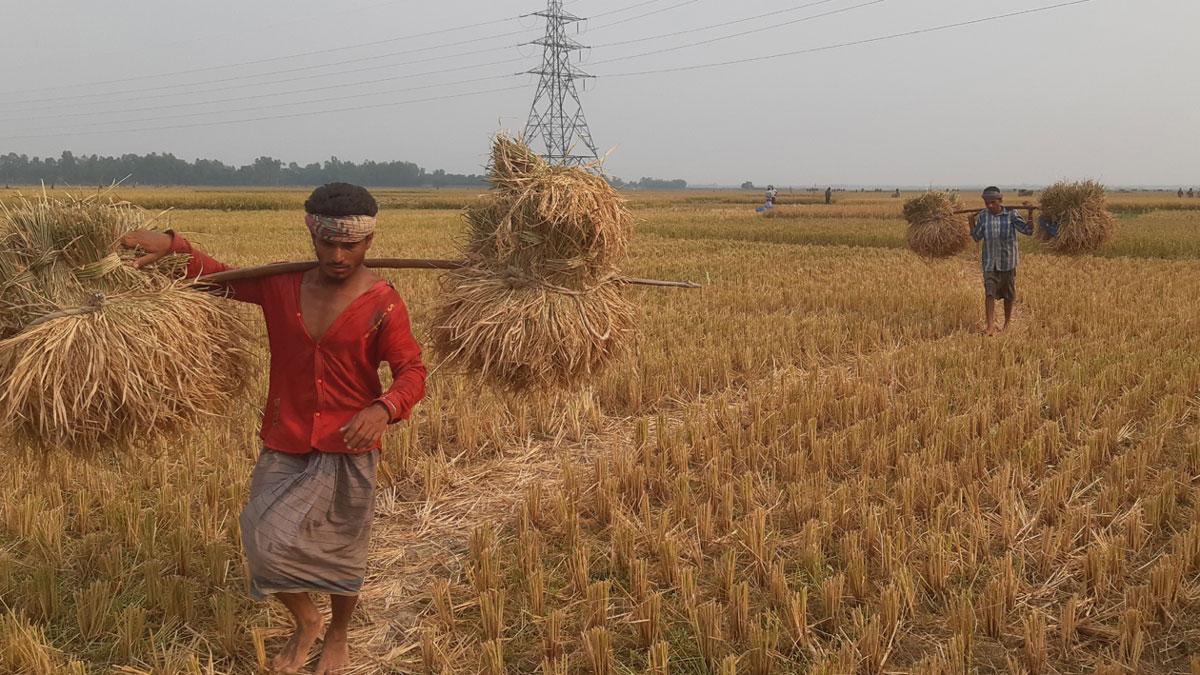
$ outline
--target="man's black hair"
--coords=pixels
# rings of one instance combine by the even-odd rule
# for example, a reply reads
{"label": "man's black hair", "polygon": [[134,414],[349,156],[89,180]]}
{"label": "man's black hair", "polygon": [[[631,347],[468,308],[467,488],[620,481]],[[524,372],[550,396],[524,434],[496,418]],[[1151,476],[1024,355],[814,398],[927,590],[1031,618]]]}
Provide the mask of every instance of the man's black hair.
{"label": "man's black hair", "polygon": [[306,213],[317,215],[338,217],[362,215],[374,217],[378,212],[378,206],[373,196],[363,187],[341,182],[337,182],[324,185],[314,190],[304,204]]}
{"label": "man's black hair", "polygon": [[985,188],[983,192],[986,193],[993,192],[998,193],[1002,191],[996,186],[989,186]]}

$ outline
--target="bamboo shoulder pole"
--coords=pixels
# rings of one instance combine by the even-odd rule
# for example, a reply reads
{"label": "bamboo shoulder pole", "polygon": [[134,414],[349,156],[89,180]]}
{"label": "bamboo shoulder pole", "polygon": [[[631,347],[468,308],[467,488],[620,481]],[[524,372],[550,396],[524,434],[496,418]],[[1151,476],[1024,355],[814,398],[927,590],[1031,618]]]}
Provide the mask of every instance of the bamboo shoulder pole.
{"label": "bamboo shoulder pole", "polygon": [[[219,283],[306,271],[317,266],[317,261],[300,261],[236,269],[201,276],[196,279],[200,282]],[[459,269],[465,266],[462,262],[451,260],[433,259],[373,258],[364,260],[364,265],[371,268],[398,269],[421,269],[444,270]],[[702,285],[689,281],[668,281],[627,277],[622,277],[618,280],[625,284],[698,289]]]}
{"label": "bamboo shoulder pole", "polygon": [[[1039,210],[1039,207],[1035,206],[1006,206],[1007,209],[1021,211],[1027,211],[1031,212],[1035,210]],[[978,213],[985,210],[986,206],[982,208],[957,210],[953,213],[957,214],[971,214]]]}

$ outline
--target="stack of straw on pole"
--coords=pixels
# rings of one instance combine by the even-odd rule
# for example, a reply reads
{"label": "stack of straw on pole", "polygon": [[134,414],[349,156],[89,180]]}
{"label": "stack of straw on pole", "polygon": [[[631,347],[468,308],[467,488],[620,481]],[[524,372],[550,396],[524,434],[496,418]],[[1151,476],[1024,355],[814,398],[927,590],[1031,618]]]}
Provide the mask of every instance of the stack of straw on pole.
{"label": "stack of straw on pole", "polygon": [[1054,184],[1043,193],[1041,204],[1043,216],[1058,224],[1057,236],[1052,237],[1040,226],[1035,229],[1035,236],[1052,252],[1071,255],[1094,252],[1111,238],[1115,225],[1115,219],[1107,207],[1105,188],[1100,184],[1091,180],[1073,183],[1061,182]]}
{"label": "stack of straw on pole", "polygon": [[215,296],[195,291],[178,279],[179,261],[165,261],[151,269],[136,269],[129,263],[134,253],[120,251],[121,235],[144,224],[144,211],[127,204],[102,201],[99,195],[84,199],[20,199],[0,211],[0,433],[7,442],[44,451],[61,448],[87,452],[102,448],[122,449],[183,431],[220,412],[244,388],[250,359],[247,328]]}
{"label": "stack of straw on pole", "polygon": [[906,240],[910,248],[918,254],[926,257],[941,258],[952,256],[962,252],[971,242],[970,232],[963,219],[954,214],[958,207],[957,194],[935,191],[929,191],[918,197],[908,200],[903,207],[904,218],[908,223],[906,234]]}
{"label": "stack of straw on pole", "polygon": [[494,140],[489,179],[494,189],[465,211],[469,232],[460,255],[466,266],[447,275],[432,332],[434,347],[442,356],[493,383],[512,389],[570,387],[595,374],[626,347],[633,333],[634,309],[622,296],[617,266],[626,254],[630,215],[620,194],[602,178],[581,168],[550,165],[520,142],[501,135]]}

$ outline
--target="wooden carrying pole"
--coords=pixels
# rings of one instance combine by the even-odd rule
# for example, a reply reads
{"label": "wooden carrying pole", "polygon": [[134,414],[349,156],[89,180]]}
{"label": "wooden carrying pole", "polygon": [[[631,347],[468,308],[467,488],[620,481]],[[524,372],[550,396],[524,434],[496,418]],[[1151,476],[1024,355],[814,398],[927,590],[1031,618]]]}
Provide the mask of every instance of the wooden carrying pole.
{"label": "wooden carrying pole", "polygon": [[[1011,210],[1024,211],[1029,211],[1031,215],[1034,210],[1039,210],[1039,207],[1035,206],[1007,206],[1005,207]],[[957,214],[976,214],[986,209],[981,208],[976,209],[968,209],[958,210],[953,213]]]}
{"label": "wooden carrying pole", "polygon": [[[318,261],[301,261],[235,269],[201,276],[196,279],[201,282],[218,283],[269,276],[280,274],[306,271],[317,267]],[[447,270],[464,268],[466,264],[453,260],[431,259],[376,258],[365,260],[363,264],[371,268],[400,269],[424,269]],[[702,285],[689,281],[667,281],[626,277],[620,277],[618,281],[625,284],[696,289]]]}

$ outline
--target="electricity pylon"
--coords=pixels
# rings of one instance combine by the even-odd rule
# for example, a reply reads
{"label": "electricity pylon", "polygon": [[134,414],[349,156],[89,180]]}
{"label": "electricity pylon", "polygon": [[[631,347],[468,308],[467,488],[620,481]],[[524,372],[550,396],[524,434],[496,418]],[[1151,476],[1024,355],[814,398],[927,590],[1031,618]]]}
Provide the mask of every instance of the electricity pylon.
{"label": "electricity pylon", "polygon": [[563,11],[563,0],[548,0],[547,10],[534,14],[546,18],[547,24],[545,36],[531,43],[543,46],[543,61],[540,67],[526,72],[539,75],[539,82],[523,136],[526,142],[532,145],[535,139],[540,139],[546,148],[542,155],[549,163],[569,165],[587,165],[597,161],[598,154],[587,124],[575,84],[576,80],[592,77],[570,63],[571,53],[587,48],[566,35],[566,27],[583,19]]}

